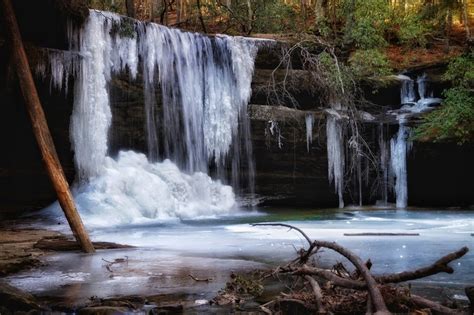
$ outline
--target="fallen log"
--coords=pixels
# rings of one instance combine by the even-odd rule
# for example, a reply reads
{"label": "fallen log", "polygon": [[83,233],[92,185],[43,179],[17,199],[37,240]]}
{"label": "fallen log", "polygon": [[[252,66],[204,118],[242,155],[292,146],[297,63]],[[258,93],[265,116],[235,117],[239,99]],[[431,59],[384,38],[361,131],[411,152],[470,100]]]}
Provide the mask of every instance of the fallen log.
{"label": "fallen log", "polygon": [[20,85],[20,87],[31,122],[33,131],[40,150],[45,167],[58,197],[58,200],[64,212],[68,222],[75,237],[84,252],[90,253],[95,251],[75,206],[74,201],[54,146],[53,140],[51,136],[43,109],[40,102],[27,57],[24,48],[20,32],[11,0],[1,0],[0,2],[3,15],[4,25],[12,50],[12,59]]}

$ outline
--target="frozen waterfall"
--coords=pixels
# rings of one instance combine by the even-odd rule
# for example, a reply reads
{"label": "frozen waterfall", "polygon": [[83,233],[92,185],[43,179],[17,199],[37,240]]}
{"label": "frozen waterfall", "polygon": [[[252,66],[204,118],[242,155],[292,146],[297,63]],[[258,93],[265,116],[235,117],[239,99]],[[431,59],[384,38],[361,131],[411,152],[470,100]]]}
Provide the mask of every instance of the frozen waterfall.
{"label": "frozen waterfall", "polygon": [[404,75],[398,76],[402,81],[400,96],[402,105],[397,115],[397,119],[399,123],[399,129],[397,133],[390,141],[390,160],[391,174],[395,182],[394,186],[394,190],[396,197],[396,204],[397,208],[405,208],[408,203],[408,189],[407,166],[407,156],[411,149],[412,144],[410,140],[410,135],[411,129],[406,124],[409,114],[425,112],[431,110],[433,105],[441,103],[441,99],[433,97],[433,93],[429,93],[428,79],[427,75],[423,73],[422,75],[418,76],[416,82],[417,90],[415,93],[415,81],[409,77]]}
{"label": "frozen waterfall", "polygon": [[[253,165],[247,107],[251,91],[250,87],[257,48],[254,41],[240,37],[218,36],[214,38],[169,28],[151,23],[133,21],[108,12],[91,11],[83,28],[69,30],[71,50],[79,52],[80,59],[72,74],[59,63],[51,63],[51,71],[56,73],[53,86],[61,87],[69,75],[75,75],[74,105],[70,128],[79,183],[75,189],[78,206],[86,222],[100,225],[112,223],[122,224],[144,220],[179,218],[192,218],[230,213],[235,207],[235,198],[232,188],[210,179],[208,165],[215,165],[218,174],[229,165],[232,170],[232,177],[228,182],[239,183],[240,169],[243,161],[247,162],[249,186],[253,185]],[[143,70],[144,92],[145,130],[148,147],[148,156],[130,151],[120,151],[117,158],[109,156],[108,140],[112,119],[109,94],[109,84],[114,74],[127,71],[132,79],[136,79],[141,68]],[[162,96],[162,114],[157,111],[155,92],[159,88]],[[106,218],[114,217],[114,222],[109,222]]]}

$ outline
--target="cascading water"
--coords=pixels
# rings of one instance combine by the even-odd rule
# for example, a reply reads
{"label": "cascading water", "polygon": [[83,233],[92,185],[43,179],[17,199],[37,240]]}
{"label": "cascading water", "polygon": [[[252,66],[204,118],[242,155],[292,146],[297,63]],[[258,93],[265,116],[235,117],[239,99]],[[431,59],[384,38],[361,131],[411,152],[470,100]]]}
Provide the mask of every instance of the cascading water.
{"label": "cascading water", "polygon": [[[145,93],[145,106],[147,110],[147,135],[149,150],[152,157],[158,157],[157,128],[156,116],[154,112],[155,100],[155,85],[159,82],[162,93],[163,113],[164,149],[164,156],[171,159],[188,172],[202,171],[207,173],[209,161],[214,162],[217,167],[223,167],[234,142],[240,132],[240,138],[250,142],[249,129],[244,126],[249,123],[245,118],[251,93],[250,87],[257,48],[253,42],[245,39],[219,35],[212,40],[207,37],[168,28],[154,24],[140,24],[138,28],[140,41],[139,54],[144,60],[143,65]],[[249,145],[244,145],[231,155],[234,160],[251,153],[247,149]],[[244,125],[239,131],[239,122]]]}
{"label": "cascading water", "polygon": [[[192,218],[230,213],[235,207],[235,198],[231,187],[212,180],[208,175],[208,163],[212,162],[218,168],[224,168],[227,160],[232,158],[232,168],[240,167],[242,159],[247,159],[250,181],[252,186],[253,167],[247,112],[256,46],[251,40],[221,36],[212,39],[198,34],[188,33],[149,23],[130,22],[117,15],[105,12],[91,11],[85,26],[79,30],[70,30],[71,50],[79,51],[81,58],[75,81],[73,113],[71,119],[71,136],[79,182],[75,190],[78,207],[87,223],[103,225],[177,218]],[[133,80],[138,76],[139,64],[143,65],[144,91],[148,156],[130,151],[120,151],[117,158],[108,157],[108,136],[112,119],[108,87],[113,74],[127,70]],[[161,89],[163,110],[163,117],[158,118],[155,101],[155,88]],[[159,123],[162,127],[165,153],[159,152]],[[172,159],[161,162],[157,161],[160,156]],[[233,176],[239,175],[238,170],[232,169]]]}
{"label": "cascading water", "polygon": [[401,112],[396,116],[399,123],[399,129],[396,135],[391,139],[390,144],[391,154],[390,158],[391,174],[395,181],[394,189],[396,197],[396,204],[397,208],[405,208],[408,203],[407,157],[413,143],[409,140],[411,129],[406,125],[408,115],[414,113],[420,113],[432,109],[432,106],[440,103],[441,99],[433,97],[432,93],[428,95],[428,79],[426,74],[417,77],[417,92],[420,99],[416,100],[415,85],[413,80],[407,76],[401,74],[399,77],[402,81],[400,98],[402,103]]}

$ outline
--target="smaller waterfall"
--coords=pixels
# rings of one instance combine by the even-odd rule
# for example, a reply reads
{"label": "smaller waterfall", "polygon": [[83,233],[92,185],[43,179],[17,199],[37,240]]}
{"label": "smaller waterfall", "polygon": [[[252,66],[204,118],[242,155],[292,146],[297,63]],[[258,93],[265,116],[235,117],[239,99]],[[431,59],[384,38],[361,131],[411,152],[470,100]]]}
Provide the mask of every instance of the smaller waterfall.
{"label": "smaller waterfall", "polygon": [[390,140],[391,156],[391,169],[392,175],[395,180],[395,186],[396,204],[397,208],[406,208],[408,201],[408,194],[407,171],[407,155],[411,147],[411,142],[408,141],[410,128],[405,125],[405,120],[400,118],[398,133]]}
{"label": "smaller waterfall", "polygon": [[[405,125],[406,121],[406,114],[397,115],[397,119],[399,122],[399,129],[396,135],[390,140],[390,164],[391,176],[395,182],[394,189],[396,200],[396,204],[397,208],[404,208],[407,206],[408,198],[407,175],[407,165],[406,161],[409,145],[407,142],[410,129]],[[402,105],[402,109],[416,106],[416,99],[414,85],[414,81],[410,78],[406,76],[401,76],[402,82],[400,94],[400,97]]]}
{"label": "smaller waterfall", "polygon": [[401,112],[396,116],[399,123],[399,129],[396,135],[391,139],[390,146],[391,151],[390,162],[392,176],[395,182],[394,189],[396,197],[396,204],[397,208],[405,208],[408,203],[407,155],[410,151],[412,144],[410,140],[410,128],[406,126],[407,118],[410,114],[425,112],[432,109],[432,106],[441,103],[441,99],[433,97],[433,93],[429,93],[428,78],[424,72],[422,75],[418,76],[416,82],[419,99],[416,98],[415,87],[414,81],[410,78],[404,75],[398,76],[402,80],[401,93],[400,97],[402,103]]}
{"label": "smaller waterfall", "polygon": [[306,132],[307,151],[310,152],[310,146],[312,142],[312,138],[314,121],[314,116],[311,114],[307,114],[305,118]]}

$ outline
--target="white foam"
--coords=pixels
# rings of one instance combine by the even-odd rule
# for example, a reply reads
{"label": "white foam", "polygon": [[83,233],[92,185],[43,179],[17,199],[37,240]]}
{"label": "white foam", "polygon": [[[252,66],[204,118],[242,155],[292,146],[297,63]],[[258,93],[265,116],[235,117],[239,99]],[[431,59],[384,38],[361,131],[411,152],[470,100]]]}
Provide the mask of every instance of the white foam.
{"label": "white foam", "polygon": [[[101,175],[90,179],[88,184],[80,186],[74,190],[75,199],[79,210],[86,224],[93,227],[160,222],[181,219],[192,219],[207,218],[219,215],[230,214],[236,210],[235,196],[230,186],[223,185],[218,181],[214,181],[206,174],[199,172],[189,175],[180,171],[178,167],[169,160],[150,164],[145,155],[129,151],[122,151],[116,160],[109,157],[105,159]],[[52,208],[56,213],[60,214],[58,205]]]}

